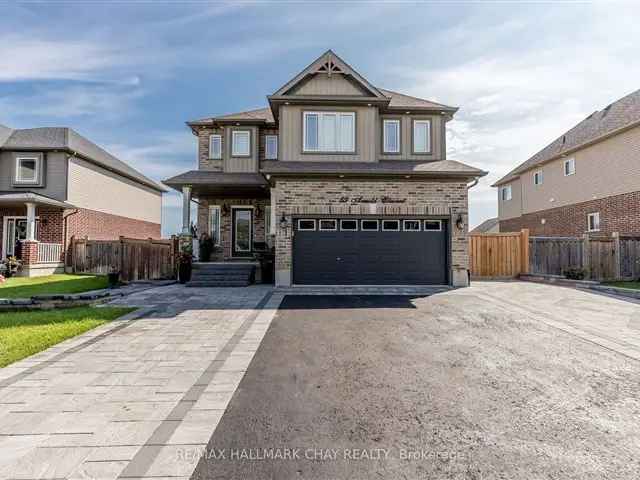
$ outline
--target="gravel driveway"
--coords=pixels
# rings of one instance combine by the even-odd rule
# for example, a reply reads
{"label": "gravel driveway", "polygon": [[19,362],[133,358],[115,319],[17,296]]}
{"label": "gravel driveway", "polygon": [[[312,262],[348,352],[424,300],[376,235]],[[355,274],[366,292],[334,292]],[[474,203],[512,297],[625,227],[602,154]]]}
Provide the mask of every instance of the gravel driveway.
{"label": "gravel driveway", "polygon": [[640,468],[640,305],[564,288],[514,282],[477,284],[468,288],[422,298],[401,297],[295,296],[286,297],[216,430],[192,478],[201,479],[348,479],[397,478],[524,479],[636,479]]}

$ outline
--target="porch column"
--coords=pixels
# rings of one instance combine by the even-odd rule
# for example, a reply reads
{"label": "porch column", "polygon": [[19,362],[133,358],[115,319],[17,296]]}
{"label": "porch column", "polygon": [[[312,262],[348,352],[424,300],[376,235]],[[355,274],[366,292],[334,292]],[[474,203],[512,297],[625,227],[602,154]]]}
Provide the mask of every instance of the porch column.
{"label": "porch column", "polygon": [[191,191],[191,186],[182,186],[183,202],[183,220],[182,235],[190,235],[191,231],[190,226],[191,226],[190,217],[191,217],[190,213]]}
{"label": "porch column", "polygon": [[26,203],[27,213],[27,223],[26,236],[26,240],[31,242],[36,241],[35,235],[36,227],[36,205],[33,203]]}

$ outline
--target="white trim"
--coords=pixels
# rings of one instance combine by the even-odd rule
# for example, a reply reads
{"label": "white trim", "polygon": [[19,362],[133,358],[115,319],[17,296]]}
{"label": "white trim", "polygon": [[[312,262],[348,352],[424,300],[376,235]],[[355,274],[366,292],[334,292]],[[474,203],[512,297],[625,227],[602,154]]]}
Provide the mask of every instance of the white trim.
{"label": "white trim", "polygon": [[[37,156],[17,156],[15,161],[14,183],[18,184],[35,185],[40,184],[41,162],[41,157]],[[35,161],[35,178],[32,180],[24,180],[19,178],[20,164],[21,160],[31,160]]]}
{"label": "white trim", "polygon": [[212,213],[213,209],[218,211],[218,219],[217,238],[218,242],[214,242],[215,247],[221,245],[221,205],[209,205],[209,235],[213,234],[212,233]]}
{"label": "white trim", "polygon": [[[302,151],[305,153],[337,153],[352,154],[356,153],[356,111],[303,111],[302,140]],[[334,138],[336,149],[324,149],[322,143],[322,117],[334,115],[336,119],[335,124]],[[317,115],[317,149],[312,149],[307,148],[307,117],[310,115]],[[342,133],[340,126],[342,117],[351,117],[352,121],[351,144],[348,149],[343,146],[341,141]]]}
{"label": "white trim", "polygon": [[[600,212],[593,212],[587,214],[587,232],[596,232],[600,231]],[[594,218],[594,227],[596,228],[591,229],[591,219]]]}
{"label": "white trim", "polygon": [[544,179],[543,170],[539,170],[533,173],[533,181],[534,185],[538,186],[543,184]]}
{"label": "white trim", "polygon": [[[382,231],[388,231],[399,232],[401,223],[399,219],[383,219],[382,222]],[[397,226],[397,228],[386,228],[385,226],[385,222],[396,222]]]}
{"label": "white trim", "polygon": [[[337,219],[319,219],[318,222],[318,230],[321,231],[337,231],[338,229],[338,223]],[[334,227],[332,228],[322,228],[322,222],[325,221],[333,222]]]}
{"label": "white trim", "polygon": [[[298,219],[297,221],[298,227],[298,231],[316,231],[316,220],[314,219]],[[313,222],[313,228],[302,228],[301,226],[301,222]]]}
{"label": "white trim", "polygon": [[[278,135],[270,134],[269,135],[265,135],[265,159],[268,160],[276,160],[278,157]],[[275,153],[274,151],[272,155],[269,154],[269,149],[268,147],[269,143],[269,139],[273,139],[275,142]]]}
{"label": "white trim", "polygon": [[[231,157],[250,157],[252,148],[251,147],[251,130],[233,130],[231,138]],[[246,153],[242,152],[236,152],[235,137],[238,135],[247,135],[247,149]]]}
{"label": "white trim", "polygon": [[[442,220],[428,220],[428,219],[423,221],[423,230],[426,232],[438,232],[442,231]],[[436,231],[436,229],[427,229],[426,227],[426,223],[428,222],[437,222],[439,227]]]}
{"label": "white trim", "polygon": [[[383,153],[387,153],[394,154],[400,153],[401,149],[400,144],[401,139],[400,138],[400,119],[383,119]],[[388,123],[392,123],[397,125],[396,134],[396,150],[387,150],[387,133],[386,124]]]}
{"label": "white trim", "polygon": [[[564,176],[568,176],[573,175],[576,173],[576,168],[575,159],[576,158],[572,157],[571,158],[565,159],[563,163],[563,172]],[[572,166],[571,170],[567,174],[567,166],[568,164]]]}
{"label": "white trim", "polygon": [[[27,221],[27,216],[4,216],[3,219],[2,249],[2,257],[5,258],[7,257],[7,253],[8,245],[7,241],[8,227],[7,229],[8,220],[12,219],[15,220],[23,220]],[[35,235],[37,239],[39,228],[39,223],[40,217],[36,215],[36,224]],[[15,251],[11,253],[15,256]]]}
{"label": "white trim", "polygon": [[[418,219],[404,219],[402,222],[402,227],[403,231],[410,232],[418,232],[422,231],[422,221]],[[417,222],[419,228],[415,229],[407,229],[406,227],[406,223],[408,222]]]}
{"label": "white trim", "polygon": [[[363,231],[379,231],[379,220],[375,219],[361,219],[360,222],[360,230]],[[365,229],[363,225],[364,222],[375,222],[376,224],[376,228],[374,229]]]}
{"label": "white trim", "polygon": [[[413,146],[412,153],[417,154],[431,154],[431,120],[413,119],[413,133],[412,131],[413,138],[412,146]],[[417,150],[416,145],[416,137],[417,139],[416,130],[417,126],[422,124],[426,125],[425,150]]]}
{"label": "white trim", "polygon": [[[339,225],[340,231],[358,231],[359,223],[357,219],[340,219],[339,221]],[[354,221],[356,226],[355,229],[346,229],[341,225],[346,221]]]}
{"label": "white trim", "polygon": [[[209,137],[209,158],[217,160],[222,159],[222,135],[220,134],[211,134]],[[217,138],[219,142],[219,150],[215,156],[214,157],[213,148],[213,138]]]}

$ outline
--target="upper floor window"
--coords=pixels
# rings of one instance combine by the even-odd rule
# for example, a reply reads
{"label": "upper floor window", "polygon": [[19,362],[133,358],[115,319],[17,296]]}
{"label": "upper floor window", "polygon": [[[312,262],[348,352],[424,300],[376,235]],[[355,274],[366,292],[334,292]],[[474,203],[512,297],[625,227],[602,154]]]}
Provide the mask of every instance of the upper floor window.
{"label": "upper floor window", "polygon": [[430,120],[413,120],[413,154],[420,154],[431,153],[431,124]]}
{"label": "upper floor window", "polygon": [[575,174],[576,171],[575,166],[575,159],[573,158],[569,158],[564,161],[564,175],[567,176]]}
{"label": "upper floor window", "polygon": [[266,135],[265,138],[265,159],[277,159],[278,139],[277,135]]}
{"label": "upper floor window", "polygon": [[326,153],[349,152],[353,153],[355,150],[355,112],[304,112],[303,121],[303,152],[322,152]]}
{"label": "upper floor window", "polygon": [[251,148],[250,143],[250,131],[243,131],[237,130],[232,132],[232,156],[250,156],[250,152]]}
{"label": "upper floor window", "polygon": [[507,186],[502,187],[500,191],[501,193],[501,197],[502,201],[508,201],[512,199],[512,190],[511,185],[507,185]]}
{"label": "upper floor window", "polygon": [[600,219],[599,212],[594,212],[596,213],[589,213],[587,216],[587,223],[588,231],[591,232],[596,232],[600,230]]}
{"label": "upper floor window", "polygon": [[541,185],[543,182],[543,174],[542,170],[535,172],[533,177],[534,183],[534,185]]}
{"label": "upper floor window", "polygon": [[222,138],[220,134],[215,134],[210,136],[210,141],[209,158],[214,159],[222,159]]}
{"label": "upper floor window", "polygon": [[387,119],[383,121],[383,153],[400,153],[400,120],[396,119]]}
{"label": "upper floor window", "polygon": [[22,184],[36,184],[40,183],[41,158],[38,156],[25,156],[16,158],[15,175],[15,183]]}

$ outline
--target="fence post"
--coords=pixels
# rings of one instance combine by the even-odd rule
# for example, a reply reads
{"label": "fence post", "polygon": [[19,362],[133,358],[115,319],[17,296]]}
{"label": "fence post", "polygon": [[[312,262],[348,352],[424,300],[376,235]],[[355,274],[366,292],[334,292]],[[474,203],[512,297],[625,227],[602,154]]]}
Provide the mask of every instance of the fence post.
{"label": "fence post", "polygon": [[621,265],[621,251],[620,236],[619,232],[613,232],[612,235],[614,242],[614,267],[613,271],[615,280],[622,280]]}
{"label": "fence post", "polygon": [[591,268],[591,258],[590,239],[589,234],[585,233],[583,236],[583,268],[586,274],[586,278],[591,279],[592,275]]}
{"label": "fence post", "polygon": [[119,256],[119,267],[118,269],[120,273],[121,279],[124,280],[123,276],[124,264],[124,243],[125,237],[123,236],[119,236],[119,245],[120,249]]}
{"label": "fence post", "polygon": [[75,247],[76,249],[75,242],[76,244],[75,235],[72,235],[70,241],[70,252],[68,252],[69,257],[71,264],[71,269],[72,273],[76,274],[76,269],[75,265],[76,261],[75,258],[76,256]]}
{"label": "fence post", "polygon": [[530,254],[529,245],[529,229],[522,229],[520,234],[521,246],[521,264],[520,273],[529,273],[529,252]]}

